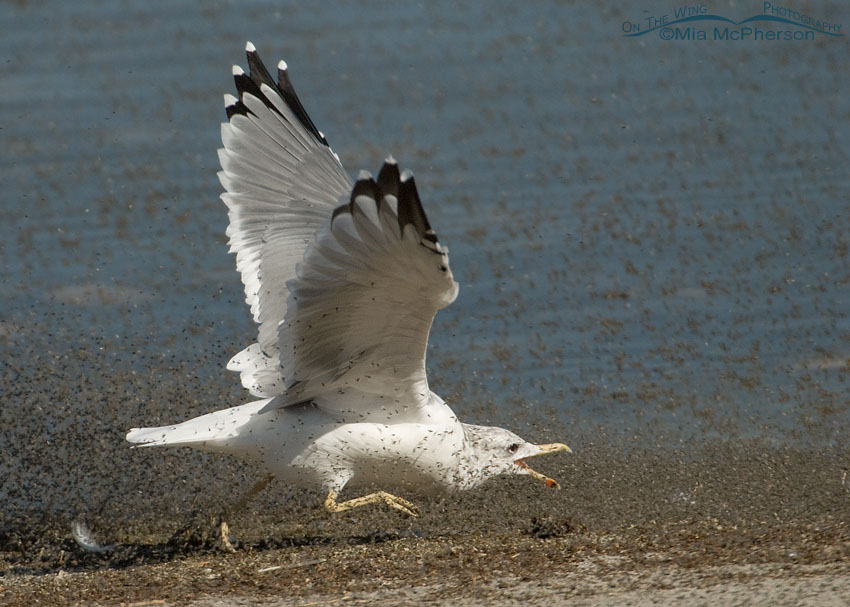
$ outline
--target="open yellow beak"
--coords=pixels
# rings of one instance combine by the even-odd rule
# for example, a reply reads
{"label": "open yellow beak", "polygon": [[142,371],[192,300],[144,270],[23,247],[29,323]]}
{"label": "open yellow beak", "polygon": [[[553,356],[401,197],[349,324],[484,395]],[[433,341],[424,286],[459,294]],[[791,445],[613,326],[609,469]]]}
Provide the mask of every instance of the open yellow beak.
{"label": "open yellow beak", "polygon": [[560,485],[557,481],[535,471],[524,461],[530,457],[535,457],[560,451],[571,453],[571,449],[566,445],[562,443],[552,443],[548,444],[538,445],[539,452],[530,456],[514,461],[515,464],[526,471],[531,476],[543,482],[546,486],[551,488],[560,489]]}

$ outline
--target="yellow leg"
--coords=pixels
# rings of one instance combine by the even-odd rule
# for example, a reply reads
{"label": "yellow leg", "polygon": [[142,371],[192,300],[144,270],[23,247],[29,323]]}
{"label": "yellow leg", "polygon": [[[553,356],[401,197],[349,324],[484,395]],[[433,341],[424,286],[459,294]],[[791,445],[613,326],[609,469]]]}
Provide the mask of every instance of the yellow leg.
{"label": "yellow leg", "polygon": [[334,491],[330,491],[324,503],[325,508],[332,512],[340,512],[366,505],[379,503],[383,503],[410,516],[414,517],[418,516],[418,510],[415,505],[399,497],[383,491],[378,491],[364,496],[341,502],[336,501],[338,494]]}
{"label": "yellow leg", "polygon": [[220,530],[222,542],[225,549],[230,552],[236,552],[229,539],[229,528],[227,520],[242,510],[252,498],[268,486],[275,477],[271,473],[256,483],[255,483],[247,493],[221,516]]}
{"label": "yellow leg", "polygon": [[220,531],[222,542],[224,549],[230,552],[236,552],[236,551],[229,539],[229,528],[228,523],[223,519],[220,524]]}

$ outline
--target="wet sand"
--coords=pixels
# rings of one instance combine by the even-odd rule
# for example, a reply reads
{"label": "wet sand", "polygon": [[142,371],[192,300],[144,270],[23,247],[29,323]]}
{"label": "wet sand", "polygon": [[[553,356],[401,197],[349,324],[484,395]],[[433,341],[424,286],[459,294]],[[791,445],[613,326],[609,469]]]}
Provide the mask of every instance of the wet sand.
{"label": "wet sand", "polygon": [[476,604],[672,604],[685,600],[690,604],[846,604],[850,581],[850,450],[779,449],[758,443],[709,443],[676,450],[625,450],[616,446],[587,445],[573,457],[547,460],[540,468],[562,480],[562,491],[547,490],[525,478],[499,479],[478,490],[460,495],[418,500],[424,514],[413,520],[377,508],[340,515],[326,514],[312,495],[275,487],[231,522],[236,554],[222,552],[215,537],[216,511],[206,507],[173,519],[164,516],[122,526],[94,517],[93,529],[102,542],[118,543],[110,554],[85,553],[77,547],[60,517],[4,538],[0,582],[0,600],[7,605],[56,604],[153,605]]}
{"label": "wet sand", "polygon": [[[500,569],[470,577],[447,574],[435,582],[435,574],[417,575],[418,563],[409,561],[410,545],[391,550],[389,557],[370,550],[338,550],[327,555],[368,568],[377,560],[388,558],[401,560],[392,578],[380,575],[372,580],[353,580],[338,590],[327,590],[325,584],[314,579],[324,575],[325,560],[290,562],[287,555],[276,551],[225,558],[191,558],[174,564],[92,573],[57,574],[47,579],[9,579],[9,605],[53,604],[156,605],[190,605],[198,607],[237,605],[297,606],[330,604],[431,605],[670,605],[686,603],[693,605],[845,605],[850,588],[847,562],[818,565],[755,564],[683,567],[664,563],[666,555],[658,554],[659,563],[641,564],[600,554],[580,560],[570,560],[544,576]],[[484,541],[483,545],[454,547],[488,553],[494,546]],[[557,541],[546,549],[547,557],[557,550]],[[416,551],[430,556],[433,546]]]}

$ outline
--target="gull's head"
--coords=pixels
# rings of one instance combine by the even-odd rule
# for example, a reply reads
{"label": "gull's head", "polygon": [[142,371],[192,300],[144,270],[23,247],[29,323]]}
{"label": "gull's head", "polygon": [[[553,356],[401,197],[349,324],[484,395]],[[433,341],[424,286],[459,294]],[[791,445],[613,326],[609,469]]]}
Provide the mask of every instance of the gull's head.
{"label": "gull's head", "polygon": [[502,428],[463,424],[465,435],[465,447],[459,472],[467,478],[468,486],[474,486],[494,476],[506,474],[528,475],[542,482],[547,486],[553,488],[561,488],[556,481],[532,469],[527,462],[529,458],[561,451],[572,452],[568,446],[562,443],[538,444],[529,443],[514,433]]}

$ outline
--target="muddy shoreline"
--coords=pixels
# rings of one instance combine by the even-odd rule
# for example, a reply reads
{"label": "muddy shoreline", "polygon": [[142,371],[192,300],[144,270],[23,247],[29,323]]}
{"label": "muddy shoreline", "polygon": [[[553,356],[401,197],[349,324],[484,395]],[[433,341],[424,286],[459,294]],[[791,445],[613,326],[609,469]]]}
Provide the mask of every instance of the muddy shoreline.
{"label": "muddy shoreline", "polygon": [[260,544],[241,548],[233,555],[204,546],[161,562],[120,567],[104,562],[101,567],[70,568],[40,575],[9,574],[1,578],[3,605],[51,604],[191,604],[204,605],[253,604],[299,605],[331,602],[391,604],[441,603],[451,601],[486,601],[495,604],[577,601],[621,595],[651,597],[676,589],[693,593],[710,589],[719,597],[731,587],[756,588],[763,586],[805,589],[827,600],[830,590],[846,585],[850,571],[850,536],[834,529],[778,530],[762,533],[712,529],[710,525],[693,524],[610,535],[579,532],[560,537],[542,539],[522,533],[422,539],[414,537],[385,539],[369,543],[304,544],[285,548],[269,548]]}
{"label": "muddy shoreline", "polygon": [[825,604],[845,592],[850,566],[850,487],[843,473],[850,461],[849,450],[769,448],[755,442],[704,446],[697,450],[653,451],[625,454],[612,447],[591,447],[567,461],[550,461],[548,470],[563,482],[563,491],[547,491],[525,479],[500,479],[470,493],[419,501],[423,516],[413,520],[376,508],[341,517],[325,513],[313,495],[271,491],[231,522],[237,553],[223,552],[214,533],[217,514],[213,509],[184,512],[177,519],[162,515],[126,527],[92,516],[92,527],[102,541],[117,544],[109,554],[84,553],[73,541],[64,520],[20,523],[5,532],[0,564],[0,598],[4,604],[91,604],[300,605],[314,603],[441,604],[456,601],[502,604],[568,601],[577,605],[614,597],[637,604],[682,595],[721,605],[728,592],[790,604],[810,594]]}

